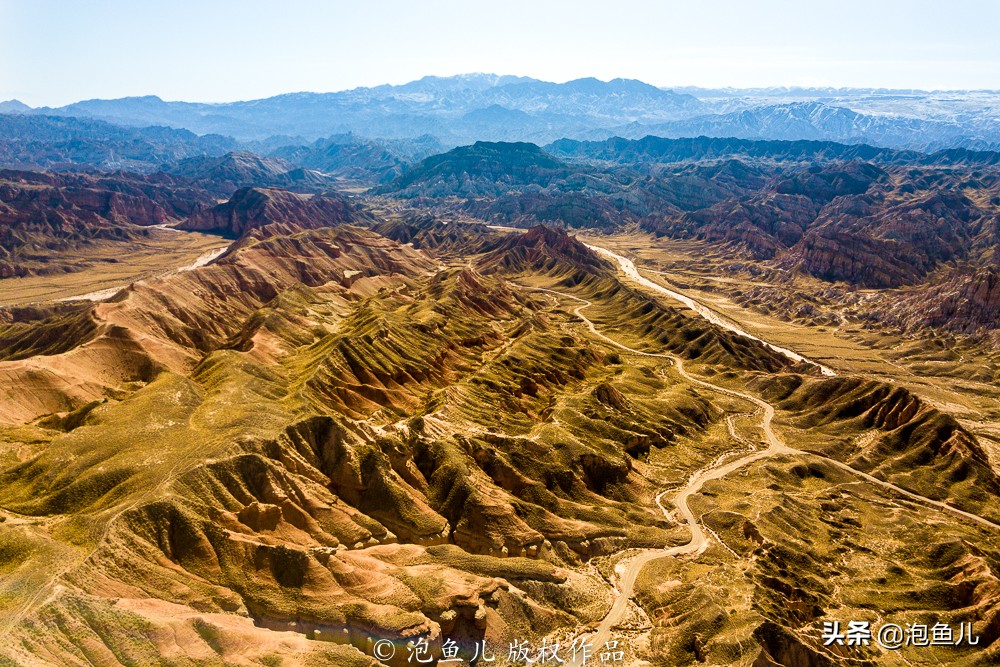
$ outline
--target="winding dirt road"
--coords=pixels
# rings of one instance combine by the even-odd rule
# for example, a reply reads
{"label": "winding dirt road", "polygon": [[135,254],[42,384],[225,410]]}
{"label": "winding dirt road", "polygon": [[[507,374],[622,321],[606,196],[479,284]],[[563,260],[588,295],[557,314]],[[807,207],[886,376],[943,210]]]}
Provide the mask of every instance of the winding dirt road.
{"label": "winding dirt road", "polygon": [[823,375],[831,377],[837,374],[828,367],[793,351],[776,345],[751,334],[700,302],[680,292],[672,290],[646,278],[641,275],[633,262],[627,258],[601,246],[585,244],[590,249],[599,255],[616,262],[623,273],[633,281],[647,288],[669,297],[683,304],[710,322],[739,335],[756,341],[796,362],[803,362],[816,366]]}
{"label": "winding dirt road", "polygon": [[[606,643],[612,640],[611,630],[627,616],[636,580],[645,565],[659,558],[703,553],[708,546],[709,538],[688,505],[689,498],[698,493],[706,482],[719,479],[740,468],[762,459],[781,455],[798,454],[798,450],[787,447],[773,429],[771,423],[776,412],[772,405],[752,395],[718,386],[690,375],[684,368],[682,359],[670,353],[651,353],[635,349],[614,340],[597,330],[596,325],[580,312],[593,304],[589,301],[564,293],[541,288],[533,289],[571,299],[581,303],[573,312],[581,319],[593,335],[631,354],[668,359],[685,380],[714,392],[751,402],[759,408],[762,415],[761,426],[767,446],[725,464],[718,464],[718,460],[692,474],[685,485],[677,493],[672,502],[680,518],[689,528],[691,537],[688,543],[665,549],[646,549],[629,560],[625,570],[620,574],[615,602],[589,642],[597,651],[603,650]],[[671,514],[662,504],[662,499],[670,490],[666,490],[657,495],[657,503],[669,519]],[[582,655],[577,660],[566,661],[569,665],[583,664]]]}
{"label": "winding dirt road", "polygon": [[[636,580],[645,565],[659,558],[700,554],[707,548],[709,537],[688,506],[688,499],[699,492],[706,482],[722,478],[732,472],[762,459],[784,455],[817,458],[883,489],[899,495],[918,504],[945,512],[992,530],[1000,530],[1000,525],[980,516],[925,497],[853,468],[845,463],[814,453],[787,447],[771,426],[776,408],[755,396],[716,385],[688,374],[684,368],[682,359],[673,354],[647,352],[629,347],[601,333],[581,311],[592,305],[590,301],[565,293],[542,288],[526,288],[567,298],[581,303],[573,312],[587,327],[591,334],[624,351],[636,355],[669,359],[681,376],[690,382],[714,392],[747,401],[760,408],[762,432],[768,447],[753,451],[722,466],[718,459],[708,466],[693,473],[673,499],[674,506],[692,534],[688,543],[670,548],[641,550],[637,555],[619,564],[625,566],[618,579],[615,602],[587,643],[598,653],[604,650],[607,642],[612,641],[612,629],[623,621],[628,612]],[[594,252],[616,263],[627,278],[638,284],[682,303],[709,321],[742,336],[755,340],[793,360],[814,365],[826,376],[836,376],[832,369],[792,351],[752,335],[687,295],[669,289],[642,276],[631,260],[600,246],[584,244]],[[672,518],[670,512],[662,505],[662,499],[670,490],[658,494],[656,502],[667,517]],[[582,656],[578,655],[566,661],[567,665],[584,665]],[[490,226],[501,231],[523,232],[523,229]],[[591,655],[589,662],[593,664],[595,655]]]}
{"label": "winding dirt road", "polygon": [[[834,459],[788,447],[771,426],[776,410],[771,404],[753,395],[716,385],[691,375],[685,370],[682,358],[669,353],[653,353],[631,348],[605,335],[581,312],[593,302],[562,292],[541,288],[526,288],[573,300],[580,303],[572,312],[585,324],[591,334],[626,352],[642,356],[668,359],[685,380],[714,392],[749,402],[756,406],[761,417],[761,429],[767,446],[724,464],[717,458],[712,464],[693,473],[685,484],[676,494],[672,502],[680,518],[691,532],[691,539],[685,544],[664,549],[646,549],[624,562],[625,568],[620,574],[616,588],[617,596],[611,608],[587,642],[596,653],[605,650],[605,645],[613,639],[612,630],[624,620],[627,615],[636,580],[646,564],[660,558],[699,554],[707,549],[710,537],[691,511],[688,502],[691,497],[700,492],[706,482],[719,479],[741,468],[763,459],[779,456],[806,456],[818,458],[884,489],[901,495],[922,505],[945,511],[995,530],[1000,526],[983,517],[922,496],[858,470]],[[672,518],[670,512],[662,505],[662,498],[671,490],[666,490],[657,495],[656,502],[667,517]],[[584,665],[583,657],[579,653],[575,659],[567,660],[566,665]]]}

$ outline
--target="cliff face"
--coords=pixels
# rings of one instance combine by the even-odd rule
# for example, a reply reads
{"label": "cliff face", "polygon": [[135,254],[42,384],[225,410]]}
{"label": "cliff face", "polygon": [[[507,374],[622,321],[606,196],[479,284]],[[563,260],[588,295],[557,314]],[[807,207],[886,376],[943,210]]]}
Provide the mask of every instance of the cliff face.
{"label": "cliff face", "polygon": [[201,156],[186,159],[169,168],[166,173],[171,176],[196,182],[221,197],[229,196],[237,189],[249,187],[279,188],[302,192],[314,193],[329,189],[336,180],[311,169],[297,168],[281,159],[261,157],[248,152],[231,152],[219,157]]}
{"label": "cliff face", "polygon": [[524,233],[515,233],[499,240],[479,261],[479,266],[488,271],[500,270],[504,271],[549,270],[556,268],[579,270],[589,274],[608,272],[610,265],[574,236],[569,235],[564,229],[538,225]]}
{"label": "cliff face", "polygon": [[882,288],[918,283],[942,263],[971,258],[990,241],[983,233],[990,223],[991,213],[959,192],[933,189],[929,191],[910,193],[895,191],[885,196],[870,194],[860,197],[841,197],[822,209],[815,222],[815,227],[783,257],[783,264],[790,268],[797,268],[826,280],[840,280],[867,287]]}
{"label": "cliff face", "polygon": [[996,242],[998,175],[991,171],[966,168],[918,154],[892,154],[891,160],[875,151],[843,147],[831,153],[819,145],[797,146],[781,144],[766,157],[724,158],[724,146],[707,155],[714,160],[687,164],[676,154],[653,151],[661,141],[643,141],[652,152],[641,156],[628,148],[635,143],[611,140],[599,151],[572,151],[559,142],[548,148],[569,158],[564,162],[530,144],[480,142],[425,159],[379,190],[386,194],[497,223],[525,227],[539,223],[578,228],[620,229],[634,223],[655,234],[727,244],[756,260],[774,261],[777,268],[869,288],[888,288],[920,284],[944,264],[969,261],[977,266]]}
{"label": "cliff face", "polygon": [[[826,228],[811,232],[795,245],[786,258],[786,262],[814,276],[831,281],[845,281],[871,287],[888,287],[915,280],[920,274],[923,262],[907,261],[907,247],[899,242],[877,238],[869,234],[847,232]],[[913,260],[918,259],[910,255]]]}
{"label": "cliff face", "polygon": [[138,196],[109,191],[80,188],[68,188],[62,193],[66,200],[72,205],[94,213],[110,220],[144,226],[162,224],[168,220],[168,213],[161,204],[143,196]]}
{"label": "cliff face", "polygon": [[889,288],[922,283],[940,266],[954,262],[971,262],[976,266],[989,257],[997,242],[996,177],[953,170],[881,168],[868,164],[847,163],[794,169],[771,179],[767,185],[752,193],[728,197],[706,207],[677,215],[667,212],[645,218],[643,226],[656,234],[682,238],[693,238],[735,246],[754,260],[774,260],[779,268],[805,273],[820,279],[873,288]]}
{"label": "cliff face", "polygon": [[970,273],[956,272],[942,282],[904,297],[892,304],[884,316],[909,328],[928,326],[939,327],[965,333],[970,333],[985,329],[1000,329],[1000,268],[989,267]]}
{"label": "cliff face", "polygon": [[235,193],[229,201],[211,208],[198,211],[179,227],[184,230],[217,232],[228,236],[241,237],[252,233],[257,236],[269,236],[338,225],[359,220],[359,214],[342,198],[333,194],[318,195],[311,197],[280,190],[260,188],[242,188]]}
{"label": "cliff face", "polygon": [[532,186],[544,187],[559,179],[565,178],[576,170],[530,143],[478,142],[473,145],[460,147],[439,155],[428,157],[380,190],[405,197],[422,196],[499,196],[511,189],[521,189]]}
{"label": "cliff face", "polygon": [[767,193],[750,199],[726,199],[707,208],[687,214],[679,221],[671,225],[662,225],[661,231],[682,235],[694,228],[700,238],[709,241],[737,244],[748,250],[753,257],[761,259],[773,259],[779,250],[792,246],[801,239],[809,222],[818,216],[821,206],[806,196],[790,194]]}
{"label": "cliff face", "polygon": [[204,192],[187,186],[175,187],[174,183],[125,173],[104,177],[69,174],[37,174],[14,171],[0,171],[0,277],[23,276],[73,270],[67,265],[49,261],[53,252],[61,252],[101,241],[126,241],[141,237],[146,233],[143,228],[171,221],[210,199]]}

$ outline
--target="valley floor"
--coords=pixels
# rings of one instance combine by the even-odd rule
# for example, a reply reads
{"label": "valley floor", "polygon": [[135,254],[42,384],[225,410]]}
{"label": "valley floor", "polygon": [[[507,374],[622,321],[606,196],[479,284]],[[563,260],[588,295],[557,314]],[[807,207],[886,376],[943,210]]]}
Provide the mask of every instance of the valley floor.
{"label": "valley floor", "polygon": [[[822,282],[800,279],[792,285],[729,270],[739,261],[704,243],[632,234],[619,236],[584,237],[588,243],[600,244],[634,259],[643,277],[682,293],[758,337],[830,366],[839,372],[870,377],[904,387],[957,418],[978,437],[990,455],[993,466],[1000,468],[1000,355],[988,342],[963,349],[962,341],[930,331],[906,335],[842,313],[847,309],[833,299],[824,305],[827,312],[837,315],[822,323],[795,316],[794,306],[813,305],[826,286]],[[783,297],[791,297],[792,306],[776,302],[742,305],[737,298],[763,286]],[[795,301],[803,293],[815,299]]]}
{"label": "valley floor", "polygon": [[70,272],[0,280],[0,306],[17,306],[78,298],[108,298],[117,290],[139,280],[162,275],[203,262],[220,253],[231,241],[215,235],[160,228],[150,230],[151,237],[140,241],[96,243],[84,249],[63,253],[58,262]]}

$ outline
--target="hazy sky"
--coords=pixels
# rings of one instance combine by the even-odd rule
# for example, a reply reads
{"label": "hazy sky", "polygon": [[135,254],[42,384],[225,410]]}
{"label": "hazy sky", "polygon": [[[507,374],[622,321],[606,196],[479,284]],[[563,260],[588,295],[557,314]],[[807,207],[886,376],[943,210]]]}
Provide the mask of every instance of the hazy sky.
{"label": "hazy sky", "polygon": [[385,83],[402,83],[428,74],[445,75],[469,72],[521,74],[558,82],[586,76],[638,78],[657,85],[748,86],[797,85],[1000,89],[1000,2],[992,0],[734,1],[689,0],[685,2],[498,0],[490,1],[282,1],[0,0],[0,100],[16,98],[32,105],[59,105],[83,99],[155,94],[169,100],[230,101],[305,90],[326,92]]}

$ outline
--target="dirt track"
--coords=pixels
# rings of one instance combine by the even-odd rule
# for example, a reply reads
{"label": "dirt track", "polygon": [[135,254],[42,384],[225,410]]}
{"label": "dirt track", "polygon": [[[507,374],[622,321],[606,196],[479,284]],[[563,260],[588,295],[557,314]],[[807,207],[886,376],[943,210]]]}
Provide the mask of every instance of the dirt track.
{"label": "dirt track", "polygon": [[[669,548],[643,550],[623,563],[625,567],[617,581],[615,602],[592,636],[587,641],[596,653],[604,650],[605,644],[613,639],[612,629],[623,621],[627,615],[636,580],[645,565],[659,558],[701,554],[708,546],[710,537],[699,523],[688,505],[689,498],[698,493],[706,482],[722,478],[732,472],[762,459],[779,456],[808,456],[822,459],[826,462],[882,488],[901,495],[920,504],[936,508],[973,521],[991,529],[1000,529],[998,525],[982,517],[919,495],[851,467],[839,461],[788,447],[774,431],[772,425],[776,410],[771,404],[755,396],[720,386],[692,376],[685,370],[682,358],[669,353],[653,353],[635,349],[614,340],[598,331],[594,323],[582,313],[592,302],[566,293],[540,288],[532,289],[581,302],[573,311],[593,335],[622,350],[635,355],[668,359],[685,380],[714,392],[750,402],[760,408],[762,432],[767,446],[724,464],[719,464],[718,460],[692,474],[685,485],[676,494],[672,501],[681,519],[689,528],[692,538],[685,544]],[[660,502],[667,490],[657,496],[657,502],[666,515],[671,515]],[[577,660],[567,660],[566,665],[583,665],[579,655]]]}
{"label": "dirt track", "polygon": [[[581,319],[593,335],[626,352],[643,356],[664,358],[671,361],[680,375],[688,381],[718,393],[748,401],[761,408],[761,427],[768,446],[722,465],[716,462],[693,473],[673,499],[673,503],[682,521],[686,523],[691,533],[689,543],[665,549],[645,549],[629,560],[618,580],[616,601],[589,642],[597,652],[612,638],[611,630],[625,619],[631,599],[635,582],[644,566],[651,561],[659,558],[701,553],[708,547],[709,538],[688,506],[688,499],[699,492],[706,482],[720,478],[755,461],[774,456],[800,454],[800,452],[787,447],[773,430],[771,425],[775,412],[772,405],[754,396],[719,386],[691,376],[684,368],[682,359],[669,353],[651,353],[635,349],[613,340],[598,331],[592,322],[580,312],[592,305],[589,301],[554,290],[538,289],[539,290],[583,303],[574,310],[574,314]],[[657,498],[658,504],[668,491],[664,491]],[[582,662],[567,661],[567,664],[582,664]],[[669,516],[669,512],[660,505],[664,512]]]}

